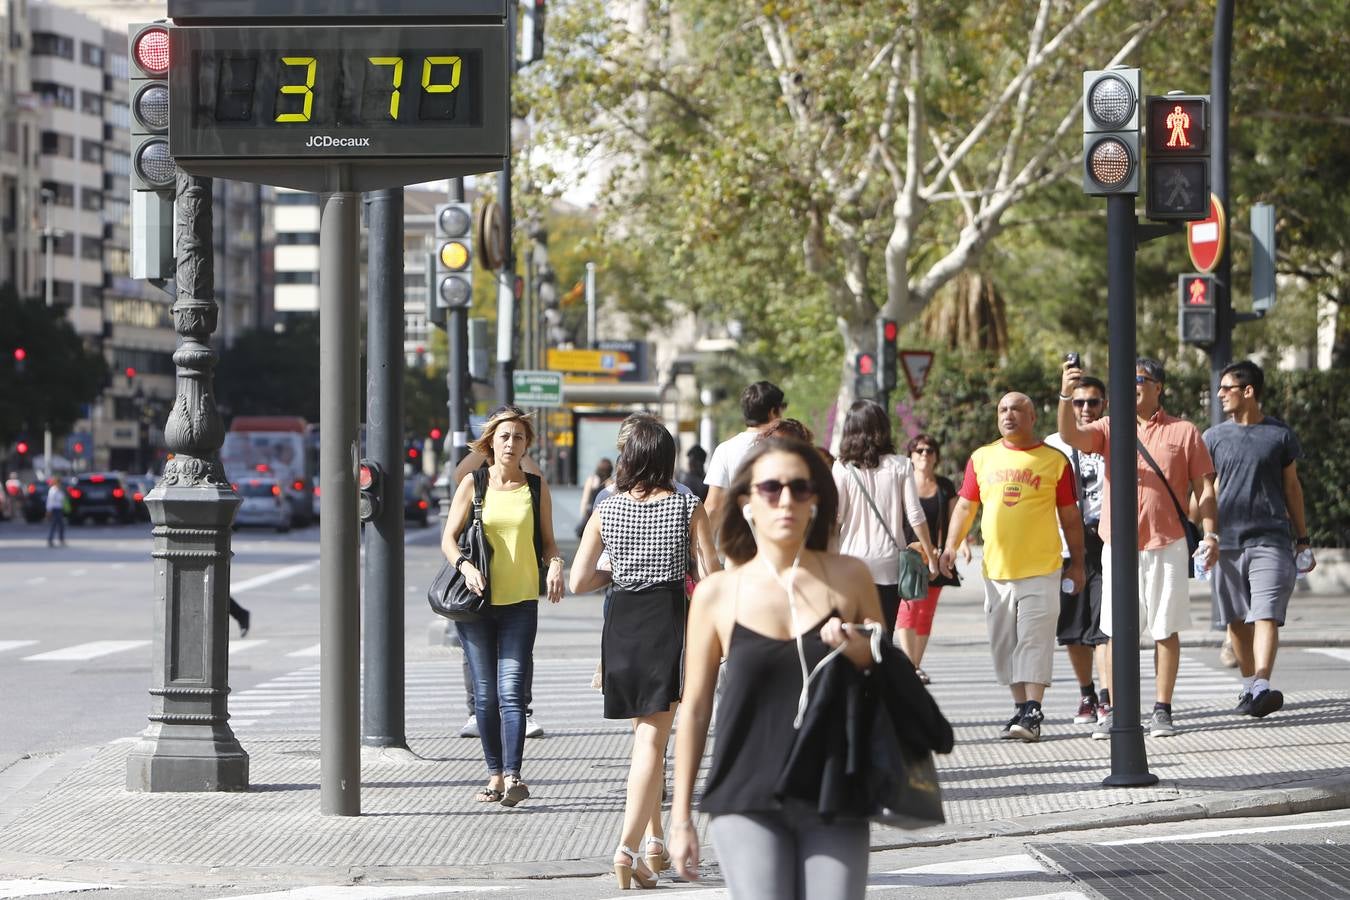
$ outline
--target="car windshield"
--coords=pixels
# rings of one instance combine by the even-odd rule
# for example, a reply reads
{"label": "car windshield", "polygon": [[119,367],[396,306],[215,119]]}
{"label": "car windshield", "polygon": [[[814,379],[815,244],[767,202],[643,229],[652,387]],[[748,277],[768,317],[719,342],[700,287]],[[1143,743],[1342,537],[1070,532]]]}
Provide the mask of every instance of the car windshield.
{"label": "car windshield", "polygon": [[257,481],[251,481],[240,484],[238,489],[241,495],[246,498],[269,497],[274,495],[273,484],[269,482]]}

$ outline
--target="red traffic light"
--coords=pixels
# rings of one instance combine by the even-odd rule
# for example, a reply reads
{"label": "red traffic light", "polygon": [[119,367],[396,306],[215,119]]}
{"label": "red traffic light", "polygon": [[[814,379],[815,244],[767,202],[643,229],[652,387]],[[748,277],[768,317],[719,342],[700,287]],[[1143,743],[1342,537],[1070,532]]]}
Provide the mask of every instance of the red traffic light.
{"label": "red traffic light", "polygon": [[898,338],[898,323],[893,320],[883,320],[883,339],[888,342],[895,342]]}
{"label": "red traffic light", "polygon": [[373,485],[375,478],[371,465],[363,463],[358,468],[358,486],[360,490],[369,490]]}
{"label": "red traffic light", "polygon": [[1206,153],[1206,139],[1208,103],[1204,96],[1149,96],[1147,103],[1147,115],[1148,151],[1151,156],[1186,155]]}
{"label": "red traffic light", "polygon": [[442,430],[438,428],[432,428],[429,433],[429,437],[433,440],[441,440],[443,436]]}
{"label": "red traffic light", "polygon": [[169,67],[169,38],[167,27],[157,26],[142,30],[134,39],[132,49],[134,61],[144,72],[153,76],[162,76],[167,74]]}
{"label": "red traffic light", "polygon": [[1179,293],[1180,305],[1184,308],[1197,308],[1206,309],[1213,308],[1215,304],[1215,279],[1208,275],[1193,274],[1179,276]]}
{"label": "red traffic light", "polygon": [[25,348],[20,347],[13,350],[13,357],[16,362],[25,362],[27,355]]}
{"label": "red traffic light", "polygon": [[130,380],[135,379],[137,374],[137,370],[133,367],[126,367],[124,371],[125,376]]}
{"label": "red traffic light", "polygon": [[16,450],[18,454],[25,455],[28,453],[30,448],[28,443],[20,440],[16,445]]}
{"label": "red traffic light", "polygon": [[856,369],[858,374],[863,375],[873,375],[876,371],[876,359],[874,355],[870,353],[859,353],[856,358]]}
{"label": "red traffic light", "polygon": [[410,460],[417,460],[420,456],[420,451],[414,447],[410,447],[407,451],[407,458]]}

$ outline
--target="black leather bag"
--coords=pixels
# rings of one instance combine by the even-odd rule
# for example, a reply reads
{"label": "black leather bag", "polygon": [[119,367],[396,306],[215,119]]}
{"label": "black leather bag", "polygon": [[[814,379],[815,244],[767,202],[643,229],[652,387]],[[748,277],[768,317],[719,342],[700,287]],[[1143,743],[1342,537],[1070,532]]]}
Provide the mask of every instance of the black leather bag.
{"label": "black leather bag", "polygon": [[[472,621],[478,619],[490,603],[490,581],[481,595],[470,590],[463,575],[458,568],[446,561],[434,578],[428,590],[428,602],[434,612],[454,621]],[[459,547],[462,557],[472,563],[488,583],[491,552],[484,530],[482,512],[488,476],[487,469],[478,469],[473,474],[475,486],[472,517],[459,539]]]}

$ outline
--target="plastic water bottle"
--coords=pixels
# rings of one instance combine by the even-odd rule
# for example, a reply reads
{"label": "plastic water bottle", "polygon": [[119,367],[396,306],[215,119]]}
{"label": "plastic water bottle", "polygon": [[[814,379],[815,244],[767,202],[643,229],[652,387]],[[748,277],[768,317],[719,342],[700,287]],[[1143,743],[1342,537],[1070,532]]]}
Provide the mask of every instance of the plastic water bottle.
{"label": "plastic water bottle", "polygon": [[1196,578],[1201,581],[1208,581],[1210,576],[1210,572],[1206,563],[1207,549],[1202,543],[1192,556],[1195,574]]}
{"label": "plastic water bottle", "polygon": [[1295,561],[1296,565],[1296,577],[1299,579],[1304,579],[1312,568],[1314,563],[1314,559],[1312,551],[1310,547],[1304,547],[1297,553]]}
{"label": "plastic water bottle", "polygon": [[1061,592],[1065,594],[1071,594],[1075,593],[1074,588],[1074,584],[1072,580],[1068,578],[1063,578],[1061,581]]}

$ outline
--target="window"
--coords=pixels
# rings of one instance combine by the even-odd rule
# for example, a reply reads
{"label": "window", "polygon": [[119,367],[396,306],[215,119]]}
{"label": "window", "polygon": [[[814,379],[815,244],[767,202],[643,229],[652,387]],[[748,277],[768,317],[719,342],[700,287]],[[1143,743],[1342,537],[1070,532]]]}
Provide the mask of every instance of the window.
{"label": "window", "polygon": [[107,271],[111,274],[126,277],[129,273],[130,258],[127,250],[115,248],[110,248],[107,253],[105,264]]}
{"label": "window", "polygon": [[104,160],[104,153],[103,146],[100,142],[87,139],[81,140],[81,159],[86,162],[102,164]]}
{"label": "window", "polygon": [[319,236],[318,232],[284,232],[276,234],[276,245],[288,245],[319,246]]}
{"label": "window", "polygon": [[45,32],[33,32],[32,55],[37,56],[55,56],[69,60],[74,60],[75,48],[74,39],[68,36]]}
{"label": "window", "polygon": [[116,176],[130,178],[130,154],[124,151],[116,150],[110,150],[105,153],[106,170]]}
{"label": "window", "polygon": [[104,221],[114,226],[129,227],[130,223],[130,205],[128,201],[123,199],[106,199],[104,206]]}
{"label": "window", "polygon": [[103,47],[85,42],[81,42],[81,60],[84,64],[96,67],[102,68],[104,63],[104,52]]}
{"label": "window", "polygon": [[103,242],[101,237],[97,237],[86,235],[81,237],[80,254],[81,258],[88,260],[98,261],[102,261],[103,255]]}
{"label": "window", "polygon": [[41,186],[42,190],[51,192],[53,205],[57,206],[74,207],[74,189],[72,184],[52,181],[43,181]]}
{"label": "window", "polygon": [[73,158],[75,142],[72,136],[52,131],[42,131],[41,136],[41,151],[43,155],[67,158]]}
{"label": "window", "polygon": [[317,284],[316,273],[311,271],[278,271],[275,275],[275,283],[281,285],[291,284],[306,285],[310,285]]}
{"label": "window", "polygon": [[103,210],[103,192],[86,187],[81,194],[81,206],[83,210],[99,212]]}
{"label": "window", "polygon": [[276,204],[286,206],[317,205],[317,196],[311,193],[297,192],[278,192],[276,196]]}
{"label": "window", "polygon": [[119,101],[110,101],[106,106],[106,121],[126,132],[130,127],[130,120],[129,107],[127,103]]}
{"label": "window", "polygon": [[92,115],[102,116],[104,110],[103,97],[101,93],[85,91],[81,91],[81,108],[82,112]]}
{"label": "window", "polygon": [[61,256],[74,256],[74,235],[69,232],[57,232],[55,236],[51,239],[52,252],[56,255]]}
{"label": "window", "polygon": [[33,92],[39,96],[44,106],[74,109],[75,103],[75,92],[72,87],[54,82],[35,81],[31,84]]}

